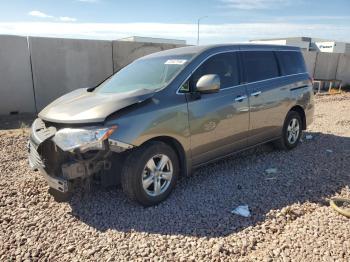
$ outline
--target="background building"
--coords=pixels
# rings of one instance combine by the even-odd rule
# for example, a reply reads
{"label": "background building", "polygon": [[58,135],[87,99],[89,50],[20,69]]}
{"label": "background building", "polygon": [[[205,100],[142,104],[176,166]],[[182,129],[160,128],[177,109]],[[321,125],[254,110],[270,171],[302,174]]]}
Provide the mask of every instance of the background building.
{"label": "background building", "polygon": [[255,43],[267,44],[286,45],[296,46],[301,48],[302,50],[311,51],[323,52],[334,53],[350,53],[350,43],[336,41],[317,38],[305,37],[286,37],[288,38],[265,39],[260,39],[250,40],[250,42]]}

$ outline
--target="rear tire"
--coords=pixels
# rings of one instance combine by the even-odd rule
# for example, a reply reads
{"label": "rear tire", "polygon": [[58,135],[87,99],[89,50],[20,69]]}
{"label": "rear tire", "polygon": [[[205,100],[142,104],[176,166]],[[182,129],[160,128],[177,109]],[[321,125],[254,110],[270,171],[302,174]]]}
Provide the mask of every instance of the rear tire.
{"label": "rear tire", "polygon": [[128,196],[128,198],[139,203],[144,206],[149,206],[156,205],[165,200],[169,195],[175,186],[179,173],[179,161],[177,155],[171,147],[162,142],[154,141],[155,142],[150,142],[131,152],[126,159],[122,172],[121,178],[121,182],[124,193]]}
{"label": "rear tire", "polygon": [[282,135],[280,139],[276,140],[273,144],[275,148],[282,150],[290,150],[296,147],[299,143],[302,132],[302,122],[301,117],[298,112],[294,111],[289,111],[285,119],[282,131]]}

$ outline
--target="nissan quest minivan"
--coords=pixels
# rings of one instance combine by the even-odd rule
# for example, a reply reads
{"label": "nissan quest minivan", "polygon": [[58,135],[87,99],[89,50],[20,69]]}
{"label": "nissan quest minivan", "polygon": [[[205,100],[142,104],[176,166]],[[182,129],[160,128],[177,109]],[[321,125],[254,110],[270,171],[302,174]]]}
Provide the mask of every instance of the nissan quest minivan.
{"label": "nissan quest minivan", "polygon": [[77,89],[57,99],[41,111],[31,127],[31,133],[28,145],[30,166],[35,170],[39,170],[47,181],[53,192],[69,193],[76,187],[90,181],[95,181],[105,186],[121,184],[123,190],[127,196],[145,206],[155,205],[167,198],[173,189],[179,176],[191,174],[192,170],[204,164],[263,143],[272,142],[277,148],[289,150],[297,146],[302,133],[313,120],[314,104],[312,81],[306,69],[300,48],[287,46],[244,44],[201,46],[183,47],[156,53],[140,58],[128,65],[96,87]]}

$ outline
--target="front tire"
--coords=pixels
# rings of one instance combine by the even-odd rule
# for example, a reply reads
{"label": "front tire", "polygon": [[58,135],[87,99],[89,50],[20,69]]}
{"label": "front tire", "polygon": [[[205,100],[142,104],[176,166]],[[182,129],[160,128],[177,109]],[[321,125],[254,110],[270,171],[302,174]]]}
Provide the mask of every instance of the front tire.
{"label": "front tire", "polygon": [[280,139],[274,142],[274,146],[278,149],[285,150],[290,150],[296,147],[298,144],[300,140],[302,132],[302,121],[300,116],[298,112],[294,111],[290,111],[287,115],[284,123],[282,131],[282,135]]}
{"label": "front tire", "polygon": [[131,152],[124,163],[121,179],[123,190],[129,199],[136,201],[144,206],[149,206],[156,205],[165,200],[169,195],[175,186],[179,173],[179,161],[177,155],[171,147],[162,142],[155,141],[147,143]]}

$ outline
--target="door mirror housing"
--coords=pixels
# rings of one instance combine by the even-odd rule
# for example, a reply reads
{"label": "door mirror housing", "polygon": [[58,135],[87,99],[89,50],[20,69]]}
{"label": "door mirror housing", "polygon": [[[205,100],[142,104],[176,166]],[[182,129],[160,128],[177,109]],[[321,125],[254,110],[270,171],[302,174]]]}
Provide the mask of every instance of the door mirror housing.
{"label": "door mirror housing", "polygon": [[220,87],[220,79],[219,75],[215,74],[206,74],[208,75],[204,75],[197,81],[196,86],[196,91],[198,91],[200,93],[214,93],[219,91]]}

